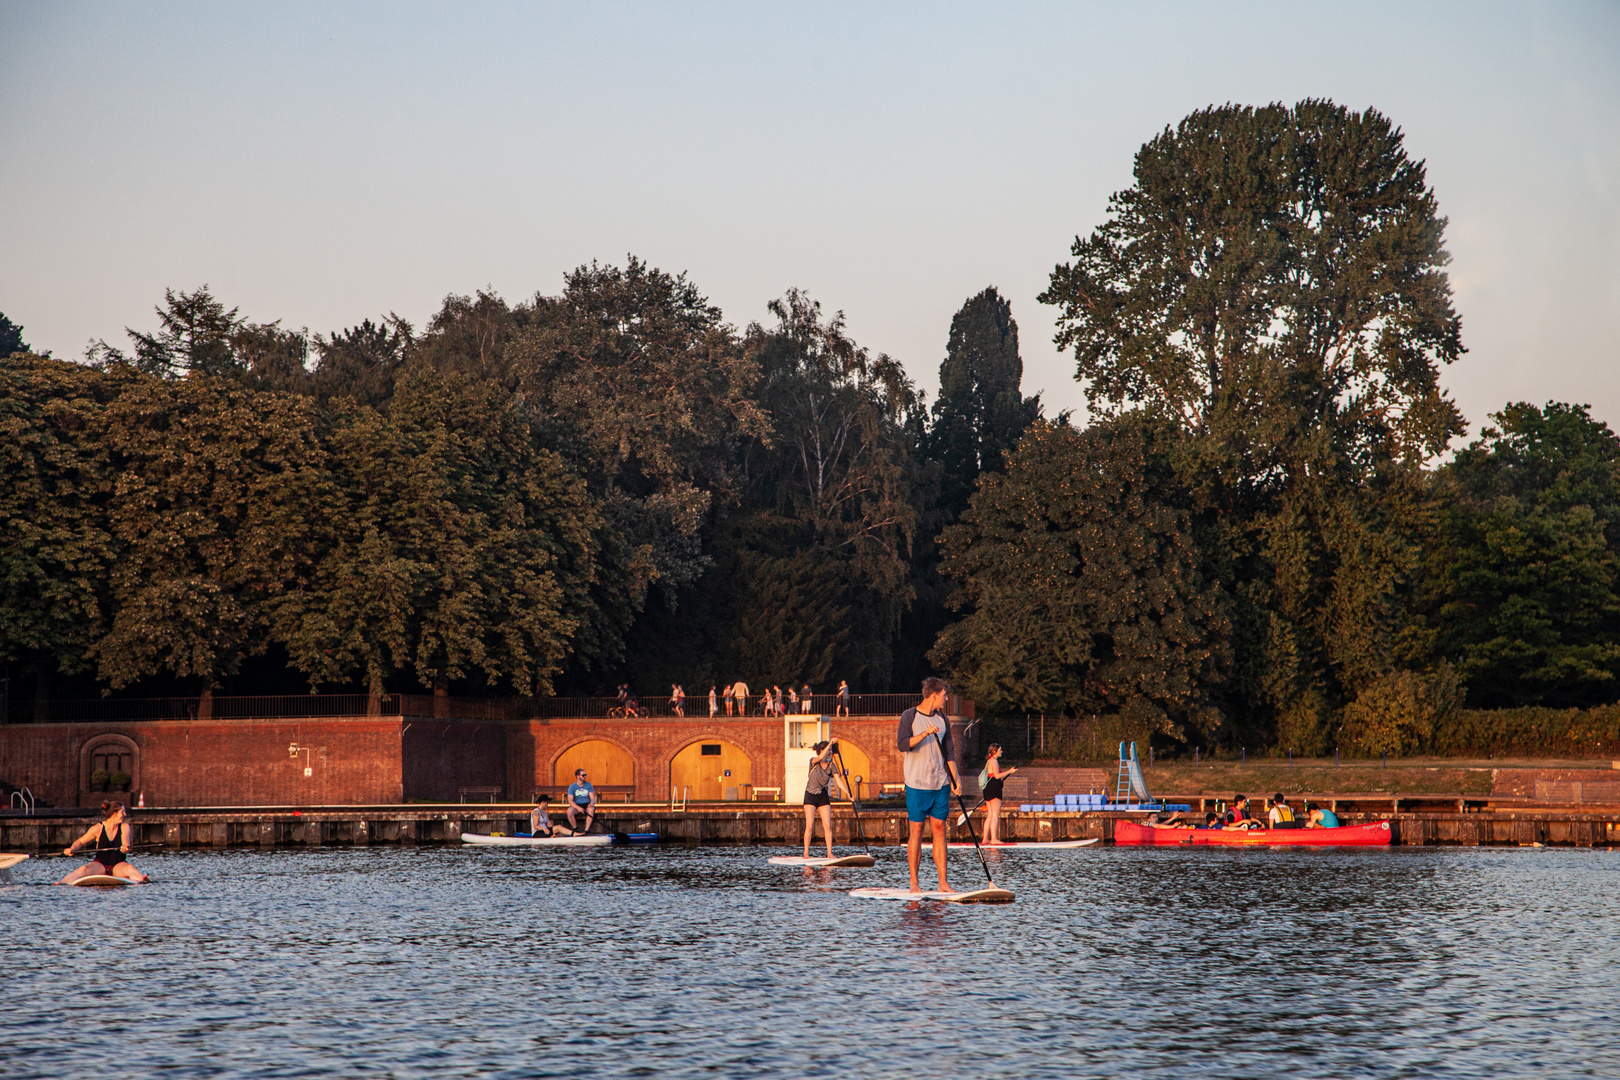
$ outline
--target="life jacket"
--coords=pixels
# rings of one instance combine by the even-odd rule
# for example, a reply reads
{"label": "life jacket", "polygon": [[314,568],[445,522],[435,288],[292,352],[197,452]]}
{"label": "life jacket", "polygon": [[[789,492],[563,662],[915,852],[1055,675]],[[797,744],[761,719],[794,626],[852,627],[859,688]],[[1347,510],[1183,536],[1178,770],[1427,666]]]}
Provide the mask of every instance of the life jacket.
{"label": "life jacket", "polygon": [[1293,822],[1295,819],[1292,809],[1286,804],[1278,804],[1273,808],[1277,811],[1279,823],[1284,822]]}

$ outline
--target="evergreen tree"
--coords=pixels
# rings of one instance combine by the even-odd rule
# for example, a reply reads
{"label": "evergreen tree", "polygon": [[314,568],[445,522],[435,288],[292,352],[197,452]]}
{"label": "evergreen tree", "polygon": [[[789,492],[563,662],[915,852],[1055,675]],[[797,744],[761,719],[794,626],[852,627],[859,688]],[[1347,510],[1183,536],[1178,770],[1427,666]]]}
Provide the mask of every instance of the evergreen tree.
{"label": "evergreen tree", "polygon": [[0,312],[0,360],[19,352],[28,353],[32,351],[22,337],[23,326],[14,323],[4,314]]}

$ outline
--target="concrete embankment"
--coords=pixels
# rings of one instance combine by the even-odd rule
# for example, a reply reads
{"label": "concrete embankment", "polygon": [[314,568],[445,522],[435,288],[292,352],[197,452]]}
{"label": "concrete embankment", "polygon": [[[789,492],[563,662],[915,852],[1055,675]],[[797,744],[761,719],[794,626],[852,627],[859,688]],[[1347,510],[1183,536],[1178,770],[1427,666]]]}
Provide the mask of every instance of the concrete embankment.
{"label": "concrete embankment", "polygon": [[[528,806],[447,804],[287,808],[270,807],[141,809],[132,812],[134,843],[143,851],[165,850],[456,843],[462,832],[511,833],[528,829]],[[1620,808],[1569,810],[1525,807],[1508,810],[1342,812],[1346,825],[1386,819],[1394,823],[1394,843],[1402,845],[1517,845],[1606,846],[1620,843]],[[661,804],[611,804],[601,808],[600,826],[613,831],[655,833],[668,843],[798,844],[802,836],[803,810],[797,806],[732,804],[673,809]],[[0,850],[37,852],[63,849],[97,820],[93,812],[42,810],[32,815],[0,815]],[[1112,842],[1114,821],[1131,815],[1109,813],[1004,813],[1003,838],[1042,841],[1097,837]],[[908,830],[903,808],[864,810],[860,823],[868,842],[881,845],[904,844]],[[858,843],[856,823],[847,806],[834,811],[835,841],[840,844]],[[952,839],[968,840],[968,829],[951,823]]]}

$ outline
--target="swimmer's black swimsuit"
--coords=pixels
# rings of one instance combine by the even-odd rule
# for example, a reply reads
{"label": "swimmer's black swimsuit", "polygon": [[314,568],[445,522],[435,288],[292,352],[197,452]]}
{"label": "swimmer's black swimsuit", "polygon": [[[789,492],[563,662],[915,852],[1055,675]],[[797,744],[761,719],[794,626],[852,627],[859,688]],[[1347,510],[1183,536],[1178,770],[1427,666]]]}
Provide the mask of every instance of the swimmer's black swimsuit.
{"label": "swimmer's black swimsuit", "polygon": [[101,830],[97,848],[94,854],[94,859],[110,872],[115,866],[125,861],[125,857],[120,849],[121,839],[121,825],[118,833],[109,836],[105,824]]}

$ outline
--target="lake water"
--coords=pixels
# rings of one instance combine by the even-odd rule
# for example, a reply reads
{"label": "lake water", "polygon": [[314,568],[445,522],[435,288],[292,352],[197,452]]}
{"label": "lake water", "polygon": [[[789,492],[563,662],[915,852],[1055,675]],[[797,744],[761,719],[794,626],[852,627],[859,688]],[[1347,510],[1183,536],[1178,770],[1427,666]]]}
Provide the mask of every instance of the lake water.
{"label": "lake water", "polygon": [[[808,872],[765,865],[772,848],[656,848],[522,851],[448,848],[180,853],[137,858],[154,885],[110,891],[35,887],[77,863],[35,858],[14,869],[0,897],[0,938],[7,958],[0,1025],[0,1077],[91,1075],[190,1077],[422,1076],[555,1077],[1351,1077],[1620,1076],[1620,855],[1606,850],[1469,849],[1272,851],[1094,849],[992,855],[997,881],[1018,892],[1014,906],[960,907],[853,900],[849,887],[904,884],[904,851],[881,849],[875,869]],[[959,888],[983,877],[972,853],[951,859]]]}

